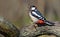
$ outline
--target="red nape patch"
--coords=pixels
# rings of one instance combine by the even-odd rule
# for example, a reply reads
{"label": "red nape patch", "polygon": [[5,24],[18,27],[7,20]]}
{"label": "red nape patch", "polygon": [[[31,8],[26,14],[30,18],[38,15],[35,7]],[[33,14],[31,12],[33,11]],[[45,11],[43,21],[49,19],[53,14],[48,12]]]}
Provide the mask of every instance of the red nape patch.
{"label": "red nape patch", "polygon": [[44,21],[42,20],[38,20],[37,23],[44,24]]}

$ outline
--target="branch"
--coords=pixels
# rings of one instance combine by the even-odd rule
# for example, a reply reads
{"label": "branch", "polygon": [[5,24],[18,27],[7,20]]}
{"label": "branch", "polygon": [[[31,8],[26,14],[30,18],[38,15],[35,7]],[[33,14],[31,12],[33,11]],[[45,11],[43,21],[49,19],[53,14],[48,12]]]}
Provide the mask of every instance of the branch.
{"label": "branch", "polygon": [[[36,36],[47,34],[48,35],[49,34],[53,34],[60,37],[60,26],[58,26],[58,23],[55,23],[55,26],[46,26],[36,27],[36,29],[33,25],[25,26],[22,28],[20,33],[21,35],[19,36],[24,37],[38,37]],[[59,25],[60,25],[60,24],[59,23]]]}
{"label": "branch", "polygon": [[[17,26],[13,26],[15,25],[9,22],[9,21],[2,17],[0,19],[0,34],[4,35],[6,37],[19,37],[19,33],[20,31],[15,27]],[[6,25],[5,27],[3,26]],[[8,28],[5,28],[6,27]]]}

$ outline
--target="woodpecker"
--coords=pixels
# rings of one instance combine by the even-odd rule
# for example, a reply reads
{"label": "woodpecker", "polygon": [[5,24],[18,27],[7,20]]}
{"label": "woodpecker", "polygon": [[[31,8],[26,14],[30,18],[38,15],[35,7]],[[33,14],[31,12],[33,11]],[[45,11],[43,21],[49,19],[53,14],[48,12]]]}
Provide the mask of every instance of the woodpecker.
{"label": "woodpecker", "polygon": [[54,25],[54,23],[47,20],[46,19],[41,13],[40,10],[39,12],[36,6],[30,6],[30,10],[29,15],[34,23],[35,23],[39,26],[45,25],[43,26],[47,25],[52,26]]}

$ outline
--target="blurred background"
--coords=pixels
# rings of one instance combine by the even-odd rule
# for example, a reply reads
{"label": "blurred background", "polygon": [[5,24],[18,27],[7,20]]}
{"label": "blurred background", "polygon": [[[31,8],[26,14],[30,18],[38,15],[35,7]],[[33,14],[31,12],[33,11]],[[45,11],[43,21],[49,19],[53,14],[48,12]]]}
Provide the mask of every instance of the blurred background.
{"label": "blurred background", "polygon": [[[35,5],[38,9],[47,19],[47,20],[52,21],[60,21],[60,0],[0,0],[0,16],[2,16],[9,20],[10,21],[14,24],[19,28],[23,26],[24,25],[26,25],[30,23],[31,21],[30,17],[28,16],[29,8],[31,5]],[[44,37],[48,37],[46,36],[44,35]],[[52,37],[51,35],[50,37]]]}
{"label": "blurred background", "polygon": [[9,20],[10,21],[14,24],[19,28],[23,26],[24,25],[29,24],[31,21],[30,17],[28,15],[30,5],[35,5],[38,9],[47,19],[47,20],[52,21],[60,21],[60,0],[0,0],[0,16],[2,16]]}

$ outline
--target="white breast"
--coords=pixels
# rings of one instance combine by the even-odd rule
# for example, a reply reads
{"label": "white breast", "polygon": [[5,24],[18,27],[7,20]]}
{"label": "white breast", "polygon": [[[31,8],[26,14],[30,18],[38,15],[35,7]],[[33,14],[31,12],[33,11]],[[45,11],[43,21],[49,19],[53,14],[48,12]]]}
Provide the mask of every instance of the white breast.
{"label": "white breast", "polygon": [[29,15],[31,18],[33,22],[37,22],[39,20],[30,14],[32,13],[29,13]]}

